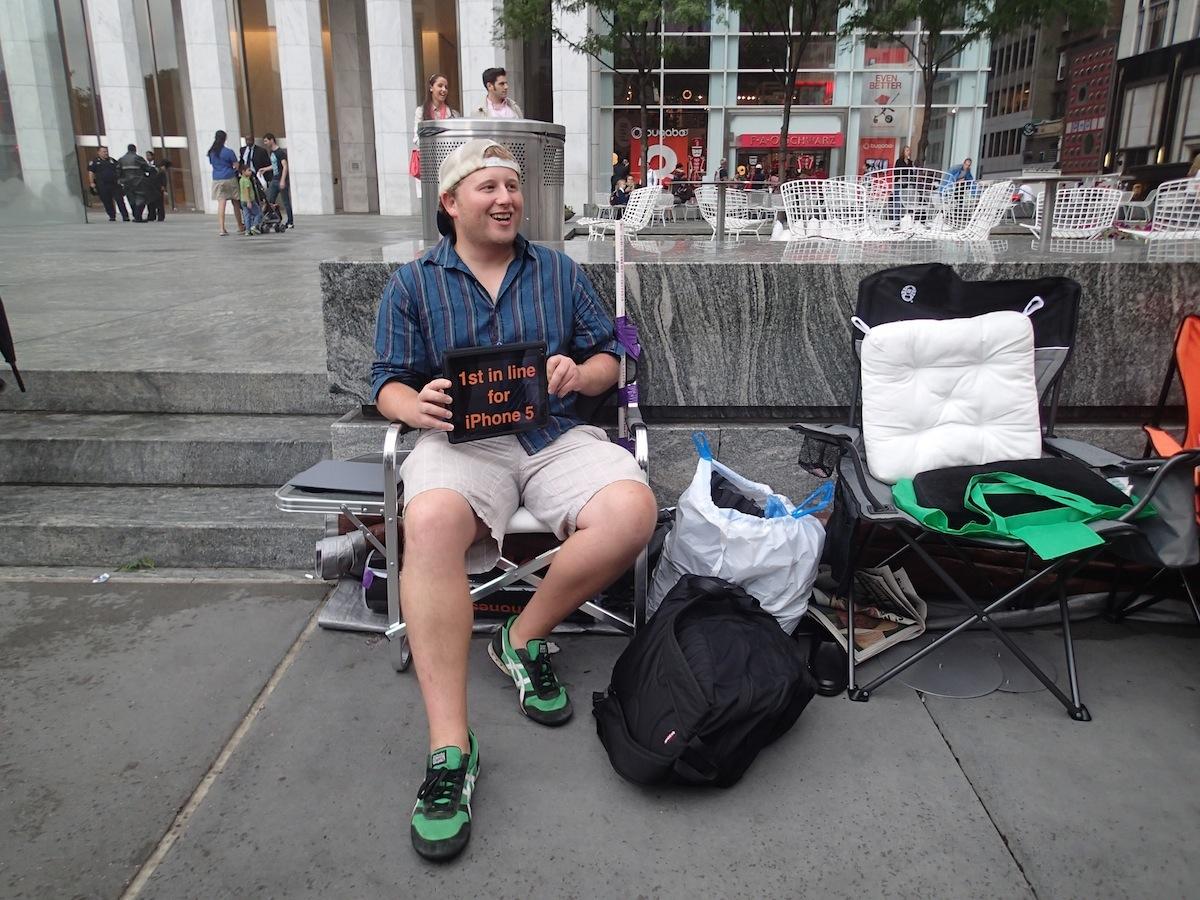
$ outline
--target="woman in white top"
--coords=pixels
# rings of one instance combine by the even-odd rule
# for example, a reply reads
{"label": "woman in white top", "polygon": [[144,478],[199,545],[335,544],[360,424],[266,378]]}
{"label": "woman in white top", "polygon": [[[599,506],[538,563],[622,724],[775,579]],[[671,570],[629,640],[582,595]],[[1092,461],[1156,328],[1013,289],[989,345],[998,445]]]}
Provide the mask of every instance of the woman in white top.
{"label": "woman in white top", "polygon": [[455,118],[459,118],[461,113],[449,107],[446,101],[449,88],[447,76],[436,72],[428,78],[428,96],[424,104],[416,108],[414,112],[413,135],[413,144],[418,145],[418,131],[422,121]]}

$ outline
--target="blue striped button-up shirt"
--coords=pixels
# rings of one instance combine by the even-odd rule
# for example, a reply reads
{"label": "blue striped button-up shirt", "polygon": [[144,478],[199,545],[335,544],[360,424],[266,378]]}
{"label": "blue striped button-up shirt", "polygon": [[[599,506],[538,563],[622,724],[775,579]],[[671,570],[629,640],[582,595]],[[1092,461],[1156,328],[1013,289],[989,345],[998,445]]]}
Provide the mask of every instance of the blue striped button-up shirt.
{"label": "blue striped button-up shirt", "polygon": [[[388,381],[399,380],[418,391],[439,374],[445,350],[545,340],[548,356],[563,354],[581,362],[598,352],[621,354],[614,334],[614,324],[582,269],[563,253],[531,243],[518,234],[514,244],[515,257],[507,269],[495,302],[460,258],[449,238],[394,273],[383,293],[377,321],[372,387],[374,397]],[[574,393],[564,398],[550,396],[549,422],[544,428],[517,435],[528,454],[536,453],[582,420],[577,416]]]}

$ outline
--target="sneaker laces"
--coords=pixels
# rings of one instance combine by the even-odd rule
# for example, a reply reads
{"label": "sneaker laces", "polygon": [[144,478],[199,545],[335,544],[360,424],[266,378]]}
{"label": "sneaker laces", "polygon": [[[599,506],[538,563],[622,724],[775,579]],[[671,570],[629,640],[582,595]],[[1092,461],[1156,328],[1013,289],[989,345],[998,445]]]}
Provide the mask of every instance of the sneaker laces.
{"label": "sneaker laces", "polygon": [[454,769],[437,768],[428,770],[427,775],[418,792],[418,799],[424,801],[427,808],[432,807],[434,811],[449,815],[455,812],[463,787],[466,773],[466,765],[460,768]]}
{"label": "sneaker laces", "polygon": [[530,656],[528,666],[529,674],[536,693],[540,696],[557,691],[559,686],[551,665],[550,656],[546,645],[544,641],[539,643],[537,656]]}

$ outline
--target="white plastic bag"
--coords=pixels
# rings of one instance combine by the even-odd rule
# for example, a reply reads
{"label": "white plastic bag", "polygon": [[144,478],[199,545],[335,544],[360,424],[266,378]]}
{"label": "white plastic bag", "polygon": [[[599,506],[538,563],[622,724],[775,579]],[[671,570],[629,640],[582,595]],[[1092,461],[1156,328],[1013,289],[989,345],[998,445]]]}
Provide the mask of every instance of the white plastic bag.
{"label": "white plastic bag", "polygon": [[[775,617],[785,631],[791,634],[806,611],[824,544],[825,531],[821,522],[810,515],[828,506],[832,496],[832,483],[825,483],[797,507],[765,485],[748,480],[714,459],[703,433],[693,435],[700,457],[693,480],[680,497],[672,530],[668,534],[648,592],[648,614],[653,614],[669,590],[686,574],[716,576],[741,586]],[[714,470],[729,481],[731,485],[766,511],[763,517],[717,506],[712,497],[712,474]]]}

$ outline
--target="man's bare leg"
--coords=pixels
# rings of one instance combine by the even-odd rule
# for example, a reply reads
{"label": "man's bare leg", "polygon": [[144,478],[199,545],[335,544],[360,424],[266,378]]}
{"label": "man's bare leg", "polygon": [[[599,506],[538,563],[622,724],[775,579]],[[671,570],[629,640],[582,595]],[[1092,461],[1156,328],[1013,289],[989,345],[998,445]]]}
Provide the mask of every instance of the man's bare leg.
{"label": "man's bare leg", "polygon": [[473,618],[464,558],[470,545],[486,531],[465,498],[450,489],[435,489],[419,494],[407,505],[404,516],[404,559],[400,583],[402,609],[429,726],[430,750],[453,745],[468,750],[467,690],[468,654]]}
{"label": "man's bare leg", "polygon": [[524,648],[529,640],[546,637],[550,631],[585,601],[618,578],[632,563],[653,534],[657,515],[656,501],[650,489],[640,482],[625,480],[611,483],[595,494],[577,516],[577,530],[563,543],[542,583],[510,629],[510,641],[514,647]]}

